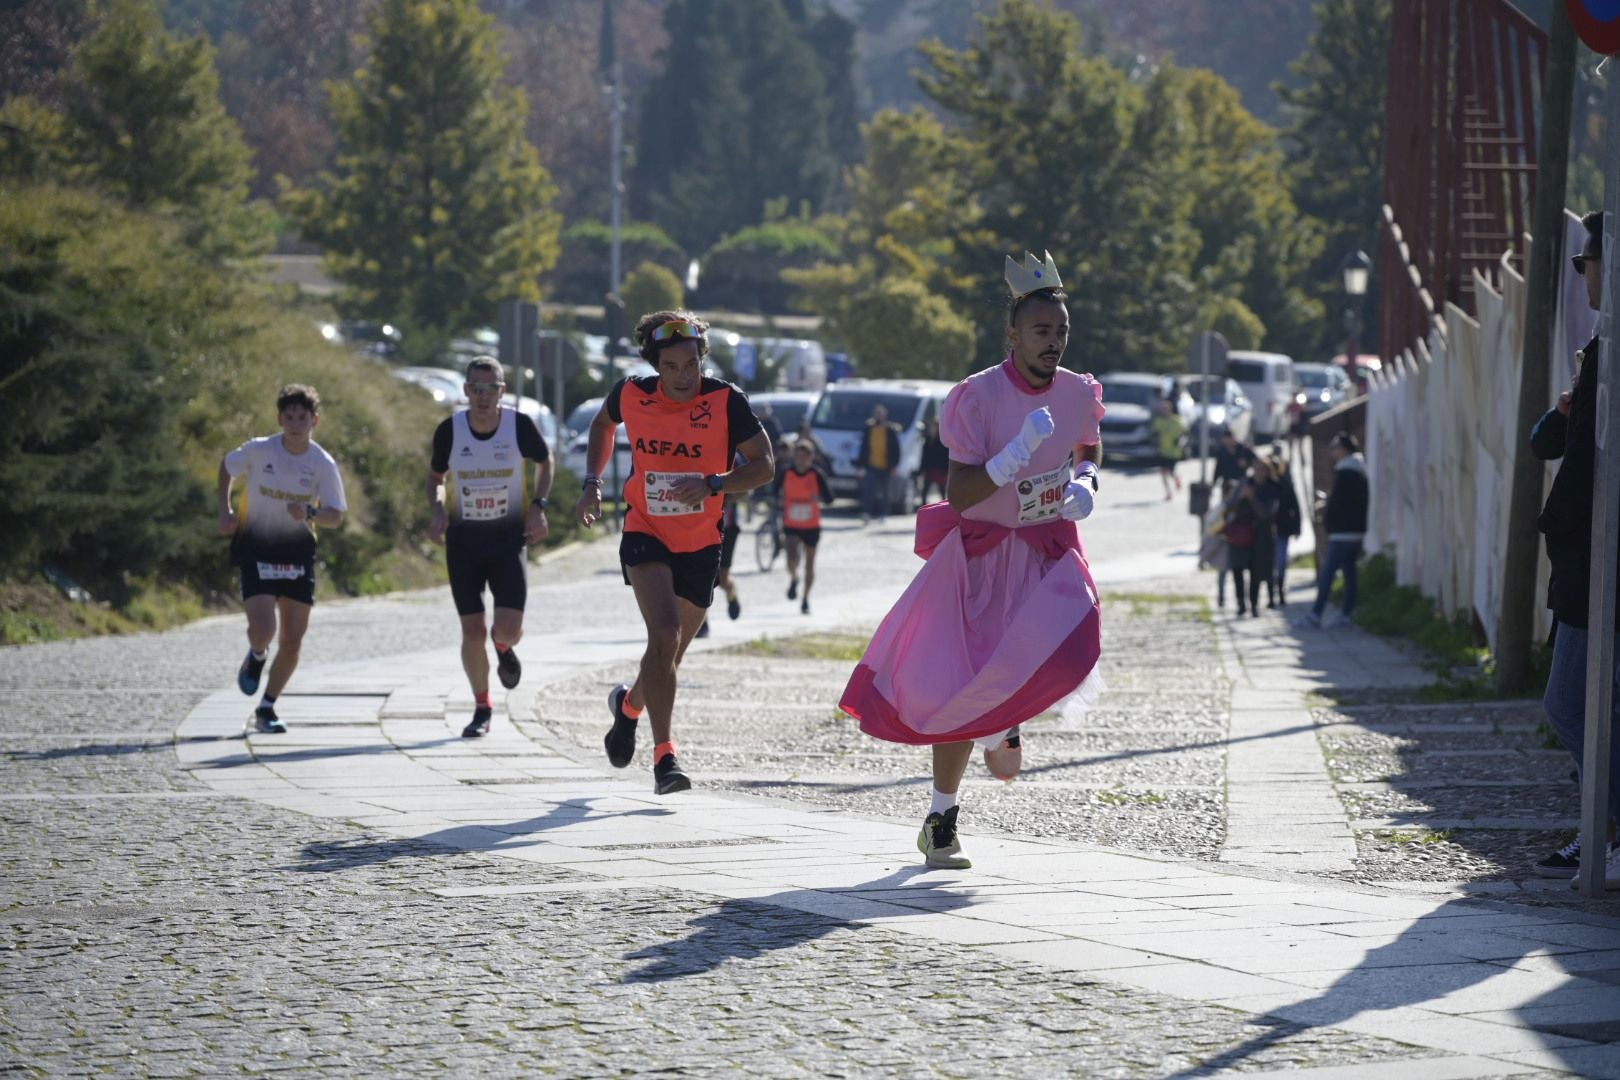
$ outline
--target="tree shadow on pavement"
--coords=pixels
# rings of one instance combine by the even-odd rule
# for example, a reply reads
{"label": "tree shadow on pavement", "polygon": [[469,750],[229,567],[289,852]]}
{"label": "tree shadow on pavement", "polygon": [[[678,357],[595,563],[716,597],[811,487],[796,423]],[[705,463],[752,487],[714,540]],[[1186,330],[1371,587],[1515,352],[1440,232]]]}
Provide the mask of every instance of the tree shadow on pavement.
{"label": "tree shadow on pavement", "polygon": [[[304,861],[284,868],[303,873],[329,873],[346,871],[405,858],[442,857],[466,852],[499,854],[505,849],[526,847],[534,843],[533,834],[564,827],[586,820],[643,816],[660,817],[674,814],[673,810],[652,807],[625,811],[594,811],[587,800],[560,803],[538,817],[501,825],[463,824],[418,836],[383,839],[363,839],[306,845],[300,854]],[[491,841],[487,836],[491,831],[505,835],[506,839]]]}
{"label": "tree shadow on pavement", "polygon": [[15,762],[37,762],[88,757],[107,757],[124,756],[172,749],[172,740],[167,736],[155,736],[152,742],[95,743],[76,746],[64,746],[41,750],[4,750],[0,755]]}
{"label": "tree shadow on pavement", "polygon": [[[686,938],[660,943],[626,954],[626,959],[647,961],[642,967],[625,974],[623,982],[660,982],[708,973],[733,960],[747,961],[774,951],[811,943],[866,916],[860,914],[861,892],[894,888],[931,869],[924,866],[909,866],[874,881],[836,890],[792,889],[763,896],[723,900],[716,909],[689,922],[693,932]],[[907,888],[930,902],[913,910],[919,916],[933,915],[970,906],[974,901],[970,895],[941,891],[956,883],[945,877]],[[903,900],[889,905],[895,914],[902,914]],[[842,905],[849,914],[823,914],[818,909],[835,912]]]}
{"label": "tree shadow on pavement", "polygon": [[[1528,917],[1523,925],[1502,925],[1474,903],[1452,900],[1413,922],[1393,941],[1368,951],[1358,964],[1312,998],[1277,1008],[1255,1021],[1269,1030],[1236,1046],[1205,1059],[1197,1068],[1179,1073],[1178,1077],[1203,1076],[1235,1068],[1252,1056],[1306,1029],[1344,1024],[1361,1015],[1402,1008],[1418,1008],[1489,981],[1523,958],[1544,953],[1550,942],[1535,937],[1539,924]],[[1482,995],[1467,1008],[1455,999],[1445,1005],[1445,1015],[1428,1014],[1440,1025],[1453,1015],[1463,1020],[1468,1012],[1517,1013],[1524,1028],[1548,1036],[1546,1049],[1554,1055],[1620,1039],[1620,994],[1613,993],[1620,969],[1618,960],[1614,969],[1563,971],[1567,981],[1538,999],[1520,1006],[1498,1005]],[[1620,949],[1620,929],[1594,923],[1561,923],[1581,926],[1593,936],[1586,948]],[[1541,1019],[1540,1009],[1563,1005],[1569,1010],[1562,1022]],[[1608,998],[1607,1018],[1587,1020],[1593,1001]],[[1488,1055],[1494,1049],[1485,1045],[1477,1052]],[[1475,930],[1469,926],[1476,921],[1488,924]],[[1582,1070],[1571,1057],[1570,1064],[1578,1074]],[[1569,1039],[1586,1040],[1580,1045],[1569,1045]],[[1556,964],[1558,956],[1545,957]]]}

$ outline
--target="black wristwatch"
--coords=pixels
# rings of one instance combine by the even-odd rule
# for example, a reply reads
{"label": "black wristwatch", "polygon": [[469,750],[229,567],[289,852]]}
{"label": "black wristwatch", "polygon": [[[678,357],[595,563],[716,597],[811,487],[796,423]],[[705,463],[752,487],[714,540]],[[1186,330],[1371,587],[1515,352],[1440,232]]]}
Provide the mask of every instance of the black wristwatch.
{"label": "black wristwatch", "polygon": [[724,477],[720,474],[711,474],[706,478],[706,482],[711,492],[718,495],[722,490],[724,483]]}
{"label": "black wristwatch", "polygon": [[547,498],[542,496],[536,496],[531,501],[531,505],[535,506],[543,511],[547,508],[548,502]]}

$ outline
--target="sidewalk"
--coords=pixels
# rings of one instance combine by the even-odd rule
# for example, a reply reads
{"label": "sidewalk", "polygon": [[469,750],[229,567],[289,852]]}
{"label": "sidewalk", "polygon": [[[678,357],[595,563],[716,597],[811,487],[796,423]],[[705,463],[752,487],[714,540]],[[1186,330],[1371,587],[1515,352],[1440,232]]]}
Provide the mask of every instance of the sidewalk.
{"label": "sidewalk", "polygon": [[[1209,1049],[1198,1072],[1279,1068],[1272,1050],[1301,1030],[1375,1037],[1359,1054],[1282,1065],[1324,1077],[1525,1075],[1539,1069],[1620,1078],[1620,918],[1354,885],[1315,875],[1346,867],[1356,853],[1352,828],[1328,778],[1306,695],[1323,688],[1413,686],[1430,680],[1410,659],[1358,630],[1287,635],[1276,620],[1216,621],[1221,660],[1233,682],[1227,750],[1227,839],[1219,862],[1180,860],[1036,838],[968,834],[973,871],[925,871],[915,850],[916,823],[702,789],[658,799],[643,769],[614,774],[601,759],[560,740],[534,709],[537,691],[612,665],[630,669],[641,648],[635,626],[529,635],[524,683],[487,739],[468,743],[457,736],[471,703],[454,648],[305,670],[281,707],[290,735],[241,737],[245,701],[233,688],[210,695],[180,723],[175,748],[191,779],[276,810],[355,823],[414,853],[425,843],[558,870],[557,880],[441,889],[447,899],[566,896],[586,906],[653,891],[816,914],[834,925],[945,943],[1108,986],[1123,1003],[1139,992],[1240,1011],[1254,1034]],[[813,616],[751,614],[751,630],[768,636],[866,625],[894,593],[888,586],[824,598]],[[747,962],[772,945],[707,934],[699,917],[691,935],[648,954],[659,971]],[[973,970],[961,970],[959,989],[973,994]]]}

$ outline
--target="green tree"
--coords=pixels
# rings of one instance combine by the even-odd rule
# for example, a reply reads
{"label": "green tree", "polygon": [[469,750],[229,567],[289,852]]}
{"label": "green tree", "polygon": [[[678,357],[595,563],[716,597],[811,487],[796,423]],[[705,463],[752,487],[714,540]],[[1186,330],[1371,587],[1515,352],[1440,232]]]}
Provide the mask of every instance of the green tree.
{"label": "green tree", "polygon": [[61,121],[55,122],[21,99],[7,102],[7,111],[34,140],[33,168],[68,181],[91,182],[127,206],[173,217],[184,224],[186,238],[199,253],[216,260],[250,255],[267,247],[270,235],[267,210],[247,200],[252,157],[221,103],[212,47],[201,37],[182,39],[165,31],[153,0],[110,0],[96,29],[75,48],[71,68],[63,83]]}
{"label": "green tree", "polygon": [[131,212],[92,192],[8,183],[0,186],[0,550],[4,571],[18,571],[50,557],[89,582],[117,587],[126,574],[150,572],[184,546],[188,513],[205,505],[203,491],[188,475],[176,445],[194,358],[221,347],[222,328],[212,322],[212,312],[230,301],[223,279],[196,259],[177,222]]}
{"label": "green tree", "polygon": [[371,52],[352,79],[329,87],[339,140],[336,168],[309,188],[289,191],[285,203],[308,237],[326,247],[328,269],[343,285],[339,306],[355,315],[393,320],[433,340],[487,321],[499,299],[539,297],[539,276],[556,261],[560,221],[549,208],[555,189],[523,131],[528,106],[523,92],[503,86],[503,64],[493,18],[482,14],[475,0],[382,0],[370,21]]}
{"label": "green tree", "polygon": [[684,307],[685,302],[683,284],[676,275],[666,268],[649,261],[640,264],[625,278],[621,288],[621,293],[627,312],[634,313],[633,318],[642,313],[664,310],[674,310]]}
{"label": "green tree", "polygon": [[890,279],[853,299],[841,315],[841,329],[851,351],[862,360],[862,373],[882,377],[944,379],[954,381],[969,375],[974,351],[973,325],[943,298],[929,292],[923,284],[913,279]]}
{"label": "green tree", "polygon": [[833,108],[824,61],[849,54],[838,49],[837,35],[828,29],[823,54],[811,42],[809,28],[780,0],[673,0],[664,12],[670,44],[663,53],[664,68],[643,96],[631,206],[637,218],[659,222],[689,251],[704,251],[726,235],[762,220],[767,202],[778,198],[818,213],[837,185],[839,163],[829,129]]}
{"label": "green tree", "polygon": [[[1325,239],[1319,256],[1300,270],[1308,286],[1322,298],[1340,299],[1339,269],[1343,259],[1357,248],[1374,253],[1383,194],[1386,107],[1393,0],[1323,0],[1316,8],[1318,26],[1305,53],[1289,66],[1297,86],[1277,86],[1288,120],[1283,137],[1292,189],[1299,208],[1318,222]],[[1326,339],[1337,339],[1337,326],[1321,326]]]}

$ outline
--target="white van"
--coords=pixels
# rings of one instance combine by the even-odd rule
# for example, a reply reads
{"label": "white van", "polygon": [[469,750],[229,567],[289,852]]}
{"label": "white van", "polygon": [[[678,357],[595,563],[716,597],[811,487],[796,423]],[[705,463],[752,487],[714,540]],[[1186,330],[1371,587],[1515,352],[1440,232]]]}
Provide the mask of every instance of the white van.
{"label": "white van", "polygon": [[794,392],[820,392],[827,384],[827,362],[823,346],[815,339],[767,338],[744,338],[739,343],[739,368],[748,367],[748,372],[738,370],[738,376],[751,381],[759,364],[766,363],[774,366],[777,372],[777,389]]}
{"label": "white van", "polygon": [[889,420],[900,427],[900,460],[894,472],[889,499],[891,512],[909,512],[927,421],[938,418],[939,410],[955,383],[937,380],[900,380],[845,378],[826,386],[811,414],[811,433],[827,457],[834,496],[859,499],[861,494],[859,457],[862,439],[875,405],[884,404]]}
{"label": "white van", "polygon": [[1288,433],[1289,409],[1295,390],[1292,358],[1282,354],[1250,351],[1232,351],[1228,353],[1226,375],[1236,382],[1252,406],[1252,433],[1256,441],[1280,439]]}

